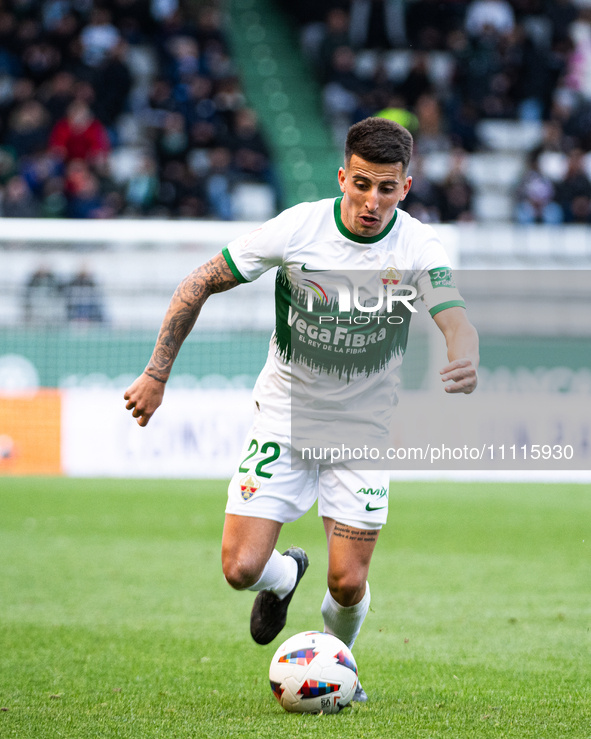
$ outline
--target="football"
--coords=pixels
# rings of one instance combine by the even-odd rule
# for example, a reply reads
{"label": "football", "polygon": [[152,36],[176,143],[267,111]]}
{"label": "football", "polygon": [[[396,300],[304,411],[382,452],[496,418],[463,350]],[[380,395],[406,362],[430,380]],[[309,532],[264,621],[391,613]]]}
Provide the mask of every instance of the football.
{"label": "football", "polygon": [[321,632],[311,631],[297,634],[291,637],[280,646],[274,655],[270,666],[269,675],[272,691],[280,704],[287,712],[310,713],[337,713],[352,701],[358,681],[358,673],[355,660],[349,648],[335,636]]}

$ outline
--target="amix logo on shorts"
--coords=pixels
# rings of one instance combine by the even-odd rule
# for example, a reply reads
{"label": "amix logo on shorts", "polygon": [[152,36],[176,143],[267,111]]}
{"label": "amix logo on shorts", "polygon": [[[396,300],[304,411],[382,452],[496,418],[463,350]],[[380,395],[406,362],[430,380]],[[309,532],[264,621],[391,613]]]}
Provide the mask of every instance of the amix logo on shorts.
{"label": "amix logo on shorts", "polygon": [[385,505],[374,506],[373,503],[377,503],[383,499],[388,497],[388,491],[386,487],[380,488],[361,488],[355,493],[363,495],[371,496],[372,500],[366,504],[366,510],[369,512],[386,508]]}

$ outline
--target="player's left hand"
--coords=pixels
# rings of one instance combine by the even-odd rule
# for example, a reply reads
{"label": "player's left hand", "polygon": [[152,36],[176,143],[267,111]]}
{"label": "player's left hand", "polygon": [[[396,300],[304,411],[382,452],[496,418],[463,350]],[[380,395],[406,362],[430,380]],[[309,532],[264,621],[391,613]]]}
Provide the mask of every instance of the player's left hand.
{"label": "player's left hand", "polygon": [[451,384],[445,386],[446,393],[460,393],[469,394],[473,392],[477,385],[478,381],[477,371],[470,359],[465,358],[455,360],[441,369],[442,381],[445,382],[451,381]]}

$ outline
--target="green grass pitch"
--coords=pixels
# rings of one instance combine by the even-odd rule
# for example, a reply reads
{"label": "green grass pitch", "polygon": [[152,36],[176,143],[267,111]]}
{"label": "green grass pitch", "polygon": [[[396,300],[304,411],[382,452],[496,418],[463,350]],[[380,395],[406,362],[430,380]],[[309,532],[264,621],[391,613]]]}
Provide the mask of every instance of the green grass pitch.
{"label": "green grass pitch", "polygon": [[279,547],[298,543],[309,552],[311,566],[294,599],[283,635],[266,647],[258,647],[249,639],[248,622],[253,593],[234,593],[223,580],[219,555],[225,500],[224,482],[146,480],[0,479],[0,737],[24,739],[114,737],[180,739],[236,737],[372,737],[444,737],[591,738],[590,586],[591,498],[589,487],[571,485],[408,483],[391,486],[390,522],[381,534],[370,572],[373,604],[355,648],[362,681],[371,701],[333,716],[286,715],[275,701],[268,683],[268,664],[282,637],[322,626],[319,609],[325,590],[326,558],[323,528],[314,512],[283,530]]}

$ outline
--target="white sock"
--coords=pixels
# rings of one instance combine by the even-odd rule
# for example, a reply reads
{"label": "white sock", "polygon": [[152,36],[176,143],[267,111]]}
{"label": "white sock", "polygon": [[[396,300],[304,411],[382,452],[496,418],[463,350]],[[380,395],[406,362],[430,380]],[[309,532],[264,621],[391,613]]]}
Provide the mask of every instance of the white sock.
{"label": "white sock", "polygon": [[297,575],[297,564],[294,558],[286,555],[282,555],[276,550],[274,550],[264,569],[260,579],[252,586],[248,590],[254,591],[269,590],[276,594],[281,601],[292,590],[296,583]]}
{"label": "white sock", "polygon": [[370,586],[366,582],[366,591],[361,601],[353,606],[347,607],[340,605],[327,590],[321,609],[324,622],[324,631],[334,635],[342,641],[351,649],[359,632],[369,609],[370,601]]}

